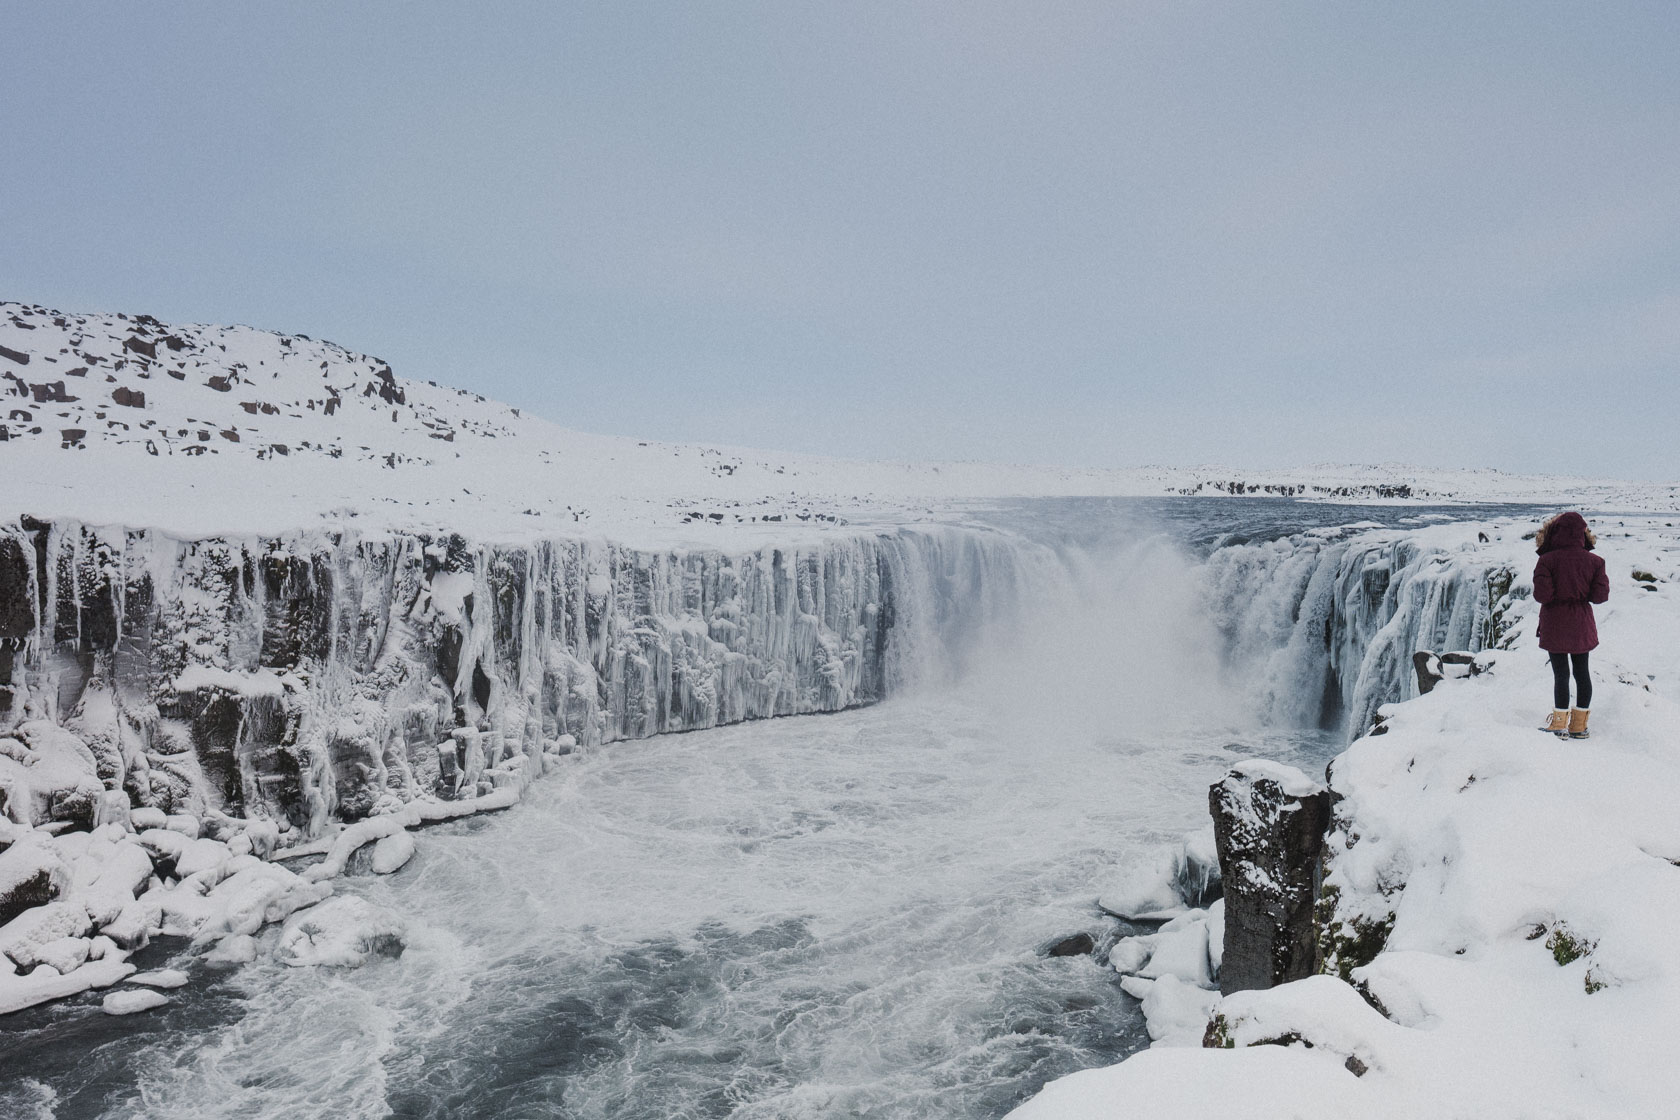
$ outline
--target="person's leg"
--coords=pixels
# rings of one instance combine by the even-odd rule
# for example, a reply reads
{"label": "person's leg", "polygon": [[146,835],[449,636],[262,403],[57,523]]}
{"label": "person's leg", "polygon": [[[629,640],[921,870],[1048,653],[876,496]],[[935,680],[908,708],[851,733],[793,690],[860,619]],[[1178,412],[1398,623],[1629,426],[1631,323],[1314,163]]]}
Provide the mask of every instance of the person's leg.
{"label": "person's leg", "polygon": [[1548,655],[1554,677],[1554,711],[1567,711],[1570,707],[1570,654],[1553,652]]}
{"label": "person's leg", "polygon": [[1575,684],[1575,707],[1583,710],[1590,709],[1593,690],[1589,667],[1589,653],[1583,652],[1570,655],[1573,666],[1573,677]]}

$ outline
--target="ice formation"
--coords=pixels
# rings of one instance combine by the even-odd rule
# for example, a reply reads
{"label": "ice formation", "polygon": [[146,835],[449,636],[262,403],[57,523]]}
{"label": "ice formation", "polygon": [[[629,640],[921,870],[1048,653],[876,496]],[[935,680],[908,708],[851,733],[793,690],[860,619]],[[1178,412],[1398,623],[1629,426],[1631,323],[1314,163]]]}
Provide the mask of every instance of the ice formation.
{"label": "ice formation", "polygon": [[709,551],[648,552],[579,538],[496,545],[450,536],[299,533],[268,539],[181,540],[153,531],[38,523],[0,530],[0,593],[15,605],[0,669],[0,784],[9,814],[29,824],[61,819],[90,826],[105,790],[126,789],[135,808],[269,820],[312,837],[334,820],[356,820],[427,794],[450,799],[523,784],[563,748],[770,716],[836,710],[877,699],[940,666],[991,602],[1005,610],[1031,551],[998,533],[939,527],[839,536],[805,547],[767,548],[734,555]]}

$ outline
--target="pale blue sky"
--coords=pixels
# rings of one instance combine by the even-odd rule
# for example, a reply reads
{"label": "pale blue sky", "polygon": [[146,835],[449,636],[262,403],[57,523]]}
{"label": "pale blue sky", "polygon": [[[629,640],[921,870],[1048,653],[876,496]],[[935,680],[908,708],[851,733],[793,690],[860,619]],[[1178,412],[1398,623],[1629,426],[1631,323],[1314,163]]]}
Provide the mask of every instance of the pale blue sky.
{"label": "pale blue sky", "polygon": [[5,14],[0,56],[0,298],[305,332],[388,358],[402,375],[466,386],[580,429],[864,456],[978,458],[1102,465],[1220,462],[1261,466],[1379,460],[1677,479],[1680,457],[1680,3],[1037,3],[636,4],[228,3],[15,5]]}

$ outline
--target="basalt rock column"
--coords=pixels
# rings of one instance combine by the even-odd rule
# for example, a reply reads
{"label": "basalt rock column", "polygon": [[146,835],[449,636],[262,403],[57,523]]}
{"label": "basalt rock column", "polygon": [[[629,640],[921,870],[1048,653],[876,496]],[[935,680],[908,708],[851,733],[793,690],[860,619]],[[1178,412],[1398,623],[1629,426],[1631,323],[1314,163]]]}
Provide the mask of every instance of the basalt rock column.
{"label": "basalt rock column", "polygon": [[1313,907],[1315,899],[1315,877],[1330,813],[1329,791],[1294,768],[1263,760],[1248,760],[1232,768],[1223,780],[1210,786],[1209,799],[1225,897],[1224,945],[1220,976],[1221,994],[1271,987],[1311,975],[1314,965]]}

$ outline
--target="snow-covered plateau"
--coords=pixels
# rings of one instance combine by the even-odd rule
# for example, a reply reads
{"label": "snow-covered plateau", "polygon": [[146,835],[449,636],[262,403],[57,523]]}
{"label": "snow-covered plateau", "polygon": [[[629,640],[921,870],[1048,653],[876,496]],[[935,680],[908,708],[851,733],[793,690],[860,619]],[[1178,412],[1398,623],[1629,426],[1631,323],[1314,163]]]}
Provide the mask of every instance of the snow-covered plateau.
{"label": "snow-covered plateau", "polygon": [[[1356,741],[1331,769],[1336,808],[1320,908],[1324,974],[1268,991],[1217,997],[1222,915],[1204,837],[1149,851],[1090,890],[1108,911],[1162,926],[1094,945],[1146,1016],[1154,1046],[1122,1063],[1053,1080],[1019,1116],[1664,1116],[1661,1050],[1680,1013],[1662,943],[1680,914],[1680,833],[1672,823],[1680,722],[1680,487],[1403,468],[1079,470],[970,464],[866,463],[578,434],[456,389],[401,380],[384,362],[305,337],[0,305],[0,1015],[101,988],[104,1012],[142,1023],[205,965],[345,969],[373,965],[435,935],[344,886],[353,871],[396,876],[415,859],[417,828],[525,804],[538,777],[566,771],[605,744],[776,716],[836,712],[977,678],[1002,716],[986,734],[1008,747],[1110,719],[1121,688],[1129,736],[1178,730],[1186,697],[1206,727],[1296,730]],[[1533,510],[1487,510],[1496,502],[1578,505],[1592,515],[1613,575],[1591,741],[1559,742],[1532,730],[1550,691],[1528,595]],[[1057,1065],[1025,1065],[978,1096],[995,1116],[1051,1075],[1094,1062],[1091,1047]],[[1094,517],[1128,517],[1124,548],[1069,542],[1045,519],[1064,515],[1088,534]],[[1418,697],[1412,657],[1419,650],[1475,654]],[[1197,537],[1167,530],[1185,508],[1247,510]],[[179,937],[182,958],[139,972],[149,942]],[[1123,511],[1063,502],[1094,496],[1139,498]]]}

